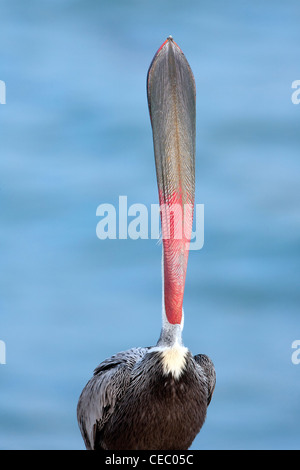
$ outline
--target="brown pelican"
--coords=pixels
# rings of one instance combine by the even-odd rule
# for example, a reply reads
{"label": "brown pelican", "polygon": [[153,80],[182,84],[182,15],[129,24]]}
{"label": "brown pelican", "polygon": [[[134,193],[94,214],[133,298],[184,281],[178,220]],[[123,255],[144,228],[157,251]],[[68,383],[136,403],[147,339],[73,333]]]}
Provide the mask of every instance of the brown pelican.
{"label": "brown pelican", "polygon": [[104,361],[95,369],[94,374],[81,393],[77,409],[79,427],[87,449],[124,450],[181,450],[189,448],[204,422],[215,385],[215,370],[212,362],[205,354],[194,355],[182,344],[183,312],[183,299],[193,215],[195,176],[195,83],[191,69],[182,51],[170,35],[157,51],[149,68],[147,79],[147,93],[152,129],[161,215],[163,246],[163,323],[159,339],[155,347],[135,348],[119,353]]}

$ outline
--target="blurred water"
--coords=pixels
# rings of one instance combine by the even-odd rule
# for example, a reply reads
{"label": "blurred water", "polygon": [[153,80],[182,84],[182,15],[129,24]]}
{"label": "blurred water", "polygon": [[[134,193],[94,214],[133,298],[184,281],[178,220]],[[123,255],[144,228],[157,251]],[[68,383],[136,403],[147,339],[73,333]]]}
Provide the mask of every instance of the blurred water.
{"label": "blurred water", "polygon": [[149,205],[158,202],[151,133],[145,89],[146,71],[157,48],[171,33],[185,53],[194,72],[197,88],[197,181],[196,202],[205,204],[205,244],[203,250],[191,252],[186,285],[184,342],[193,352],[210,354],[217,369],[217,385],[205,425],[193,445],[193,449],[299,449],[300,367],[291,363],[292,341],[300,339],[299,320],[300,191],[299,186],[300,106],[291,104],[292,82],[300,78],[299,57],[299,1],[258,2],[178,0],[156,1],[30,0],[1,1],[0,10],[0,79],[7,83],[7,105],[0,105],[0,158],[1,256],[0,339],[6,342],[8,364],[0,366],[0,449],[84,449],[76,420],[77,398],[96,365],[107,356],[130,347],[155,344],[160,330],[161,287],[160,270],[161,247],[153,240],[99,241],[96,236],[96,207],[103,202],[117,203],[119,195],[128,195],[128,205],[137,202]]}

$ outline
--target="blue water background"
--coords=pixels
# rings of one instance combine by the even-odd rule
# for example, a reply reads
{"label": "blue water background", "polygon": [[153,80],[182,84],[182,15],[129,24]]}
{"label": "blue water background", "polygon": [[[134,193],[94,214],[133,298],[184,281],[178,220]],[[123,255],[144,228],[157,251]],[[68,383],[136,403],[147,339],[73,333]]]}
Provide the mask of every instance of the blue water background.
{"label": "blue water background", "polygon": [[161,317],[161,246],[154,240],[99,240],[96,236],[96,208],[103,203],[117,204],[119,195],[127,195],[129,205],[137,202],[148,205],[158,202],[151,131],[146,98],[146,72],[156,50],[170,33],[182,48],[194,72],[197,89],[197,135],[196,202],[205,205],[205,243],[203,249],[190,254],[184,303],[185,313],[184,341],[193,353],[206,353],[213,359],[217,373],[217,385],[204,427],[193,443],[192,449],[300,449],[300,366],[292,364],[292,342],[300,338],[300,240],[300,107],[291,103],[292,82],[300,78],[300,1],[246,1],[187,0],[137,1],[50,0],[0,1],[0,79],[7,83],[7,105],[0,105],[0,339],[6,342],[6,365],[0,365],[0,449],[84,449],[77,425],[76,408],[78,397],[96,365],[111,354],[131,347],[153,345],[159,336]]}

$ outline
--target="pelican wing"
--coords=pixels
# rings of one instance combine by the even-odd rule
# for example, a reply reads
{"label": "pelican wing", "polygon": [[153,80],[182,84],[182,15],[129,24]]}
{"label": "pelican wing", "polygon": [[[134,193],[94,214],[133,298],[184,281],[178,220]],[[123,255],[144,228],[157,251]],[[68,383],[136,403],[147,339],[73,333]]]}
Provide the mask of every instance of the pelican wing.
{"label": "pelican wing", "polygon": [[209,405],[215,388],[216,380],[216,374],[213,362],[211,360],[207,355],[201,354],[199,354],[193,357],[196,362],[201,368],[205,376],[207,384],[207,406]]}
{"label": "pelican wing", "polygon": [[77,408],[77,416],[79,427],[87,449],[92,450],[99,446],[99,434],[113,413],[117,403],[122,397],[126,391],[131,381],[131,372],[135,364],[143,357],[149,348],[134,348],[129,350],[116,354],[102,362],[95,370],[93,376],[83,390],[80,396]]}

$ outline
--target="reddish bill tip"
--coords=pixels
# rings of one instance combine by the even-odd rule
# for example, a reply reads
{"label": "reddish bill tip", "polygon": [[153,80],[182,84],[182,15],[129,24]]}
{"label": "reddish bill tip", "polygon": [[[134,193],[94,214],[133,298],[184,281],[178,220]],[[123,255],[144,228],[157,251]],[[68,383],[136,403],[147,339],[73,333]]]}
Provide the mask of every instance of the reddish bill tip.
{"label": "reddish bill tip", "polygon": [[171,42],[182,52],[181,48],[178,45],[174,40],[172,36],[170,35],[159,48],[156,53],[156,55],[162,50],[164,46],[170,42]]}

